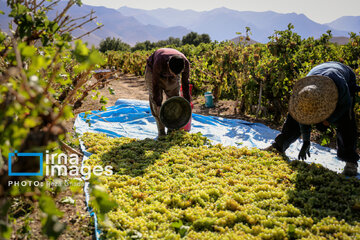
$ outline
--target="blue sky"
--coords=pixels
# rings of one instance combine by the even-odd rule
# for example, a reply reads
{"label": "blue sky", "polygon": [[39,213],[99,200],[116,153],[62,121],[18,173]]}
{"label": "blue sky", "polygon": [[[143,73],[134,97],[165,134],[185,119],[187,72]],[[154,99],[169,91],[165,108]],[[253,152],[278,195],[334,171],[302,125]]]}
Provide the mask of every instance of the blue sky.
{"label": "blue sky", "polygon": [[209,10],[220,7],[225,7],[241,11],[255,11],[259,12],[266,11],[273,11],[281,13],[303,13],[312,20],[321,23],[328,23],[342,16],[360,16],[360,0],[244,0],[246,1],[240,0],[83,0],[82,2],[85,4],[97,6],[103,6],[111,8],[118,8],[124,6],[143,9],[148,9],[165,8],[169,7],[183,10],[188,9],[199,11]]}

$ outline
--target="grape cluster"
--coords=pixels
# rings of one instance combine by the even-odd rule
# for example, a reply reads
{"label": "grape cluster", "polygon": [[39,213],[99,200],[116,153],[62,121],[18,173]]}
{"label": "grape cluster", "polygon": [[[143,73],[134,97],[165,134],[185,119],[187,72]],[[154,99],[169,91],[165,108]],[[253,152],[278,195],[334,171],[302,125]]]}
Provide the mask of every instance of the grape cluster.
{"label": "grape cluster", "polygon": [[191,134],[181,131],[177,131],[157,141],[152,139],[138,140],[130,138],[110,138],[102,134],[86,133],[81,137],[87,149],[94,154],[86,161],[90,166],[101,165],[112,165],[115,173],[111,176],[101,176],[99,180],[101,184],[118,203],[118,207],[107,214],[107,220],[99,220],[105,239],[178,239],[182,238],[191,239],[296,239],[300,238],[315,239],[360,239],[360,182],[355,179],[347,179],[318,165],[310,165],[296,161],[288,164],[280,155],[255,149],[228,147],[220,145],[212,145],[209,140],[199,134]]}

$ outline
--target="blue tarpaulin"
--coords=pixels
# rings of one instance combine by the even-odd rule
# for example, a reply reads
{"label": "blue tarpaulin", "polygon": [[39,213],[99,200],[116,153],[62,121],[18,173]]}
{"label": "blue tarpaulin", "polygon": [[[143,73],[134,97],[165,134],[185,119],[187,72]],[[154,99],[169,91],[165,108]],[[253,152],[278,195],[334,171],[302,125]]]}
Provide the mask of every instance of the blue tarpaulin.
{"label": "blue tarpaulin", "polygon": [[[157,130],[155,120],[151,114],[148,101],[119,99],[114,106],[110,107],[105,111],[94,111],[87,115],[83,112],[77,116],[75,123],[76,132],[82,134],[85,132],[92,132],[105,133],[109,136],[114,137],[128,137],[140,139],[153,138],[157,138]],[[197,114],[192,114],[192,121],[191,132],[195,133],[200,132],[214,143],[220,143],[226,146],[230,145],[235,146],[244,146],[249,147],[264,148],[270,145],[279,132],[259,123],[252,123],[238,119],[230,119],[219,117],[209,116],[205,116]],[[313,162],[321,164],[329,169],[339,173],[343,170],[345,163],[341,161],[337,158],[335,150],[313,143],[310,150],[311,157],[305,161],[309,163]],[[291,159],[296,159],[302,144],[301,140],[297,140],[285,153]],[[357,177],[360,178],[360,173]]]}

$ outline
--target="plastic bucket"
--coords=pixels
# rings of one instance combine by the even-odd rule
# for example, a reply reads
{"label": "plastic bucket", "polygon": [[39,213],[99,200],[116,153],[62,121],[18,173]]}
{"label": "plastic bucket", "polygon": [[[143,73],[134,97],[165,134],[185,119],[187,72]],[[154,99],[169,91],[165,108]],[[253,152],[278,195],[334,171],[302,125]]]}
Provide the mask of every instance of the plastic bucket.
{"label": "plastic bucket", "polygon": [[[191,115],[189,122],[182,128],[180,129],[183,129],[188,132],[192,129],[191,128],[192,117]],[[191,104],[191,109],[193,109],[193,103],[189,103]]]}
{"label": "plastic bucket", "polygon": [[189,122],[191,118],[191,112],[192,112],[190,103],[184,98],[183,97],[175,96],[176,97],[172,97],[163,103],[160,109],[160,121],[169,129],[179,129],[187,125]]}
{"label": "plastic bucket", "polygon": [[213,98],[213,96],[211,92],[205,92],[204,96],[205,98],[205,107],[212,108],[210,107],[214,107]]}

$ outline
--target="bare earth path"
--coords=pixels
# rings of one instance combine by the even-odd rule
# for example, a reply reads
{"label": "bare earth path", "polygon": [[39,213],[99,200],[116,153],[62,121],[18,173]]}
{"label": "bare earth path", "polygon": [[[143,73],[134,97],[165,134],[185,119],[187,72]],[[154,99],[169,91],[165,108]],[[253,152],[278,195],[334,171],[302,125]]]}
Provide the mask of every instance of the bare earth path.
{"label": "bare earth path", "polygon": [[[113,106],[117,99],[129,99],[148,100],[148,92],[146,86],[144,77],[137,77],[133,75],[123,75],[118,78],[113,80],[105,87],[99,90],[102,95],[108,98],[108,102],[105,107]],[[213,115],[234,118],[241,118],[235,114],[235,101],[221,101],[221,100],[217,103],[215,108],[205,108],[204,104],[205,102],[203,95],[193,99],[194,107],[193,112],[195,113],[207,115]],[[90,98],[92,97],[87,97],[83,104],[80,108],[74,112],[77,113],[93,110],[97,110],[101,108],[101,106],[98,101]],[[110,94],[108,88],[114,89],[115,94],[113,95]],[[68,130],[72,130],[68,128]]]}

